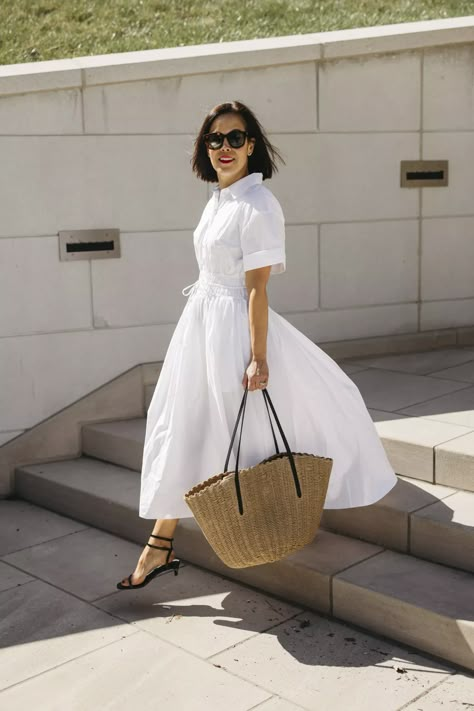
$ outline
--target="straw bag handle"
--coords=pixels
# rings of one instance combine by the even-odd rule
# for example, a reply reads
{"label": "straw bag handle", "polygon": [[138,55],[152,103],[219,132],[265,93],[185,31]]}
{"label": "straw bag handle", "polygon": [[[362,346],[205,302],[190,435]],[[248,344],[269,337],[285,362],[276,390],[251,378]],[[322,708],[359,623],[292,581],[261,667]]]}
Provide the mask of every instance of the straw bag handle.
{"label": "straw bag handle", "polygon": [[[235,485],[239,509],[239,513],[243,515],[243,503],[241,493],[239,477],[238,466],[246,402],[248,391],[248,386],[246,386],[237,417],[223,471],[227,471],[229,460],[240,418],[242,417],[239,439],[236,458],[235,479]],[[267,402],[269,403],[287,452],[289,459],[297,495],[301,499],[301,488],[293,456],[270,397],[266,388],[261,391],[266,404],[276,448],[276,453],[279,454],[278,446],[272,424]]]}

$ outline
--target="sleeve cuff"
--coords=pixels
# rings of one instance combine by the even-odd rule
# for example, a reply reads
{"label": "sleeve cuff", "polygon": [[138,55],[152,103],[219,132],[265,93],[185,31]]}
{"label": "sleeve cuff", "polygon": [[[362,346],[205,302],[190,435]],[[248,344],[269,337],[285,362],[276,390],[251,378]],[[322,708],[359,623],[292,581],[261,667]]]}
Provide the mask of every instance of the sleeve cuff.
{"label": "sleeve cuff", "polygon": [[244,271],[248,271],[254,269],[265,266],[272,266],[271,274],[278,274],[284,272],[286,268],[286,258],[284,250],[280,248],[276,248],[274,249],[258,251],[247,255],[243,254],[243,263]]}

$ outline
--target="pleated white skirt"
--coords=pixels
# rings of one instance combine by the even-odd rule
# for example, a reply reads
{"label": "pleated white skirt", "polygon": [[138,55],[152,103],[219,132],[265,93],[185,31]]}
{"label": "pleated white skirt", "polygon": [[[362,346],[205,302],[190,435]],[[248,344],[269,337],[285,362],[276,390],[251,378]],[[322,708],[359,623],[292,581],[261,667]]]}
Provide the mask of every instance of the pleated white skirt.
{"label": "pleated white skirt", "polygon": [[[146,519],[191,517],[192,513],[183,499],[185,493],[196,484],[222,471],[243,393],[242,379],[251,356],[247,290],[245,285],[233,286],[211,283],[201,274],[189,296],[171,339],[148,411],[142,464],[139,515]],[[368,505],[382,498],[398,482],[359,390],[334,360],[278,313],[269,307],[267,345],[267,360],[269,367],[268,391],[292,451],[316,454],[334,459],[325,508],[344,508]],[[253,465],[276,452],[263,395],[258,389],[248,393],[239,463],[239,469]],[[229,465],[231,471],[235,465],[236,440]],[[281,452],[285,450],[278,429],[274,426]]]}

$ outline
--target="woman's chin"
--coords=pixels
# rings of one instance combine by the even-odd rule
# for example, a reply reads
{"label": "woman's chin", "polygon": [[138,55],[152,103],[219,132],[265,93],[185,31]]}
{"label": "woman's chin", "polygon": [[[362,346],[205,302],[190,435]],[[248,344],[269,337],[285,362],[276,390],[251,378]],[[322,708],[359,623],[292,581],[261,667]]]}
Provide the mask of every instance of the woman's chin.
{"label": "woman's chin", "polygon": [[228,166],[220,166],[215,168],[219,181],[219,182],[224,181],[229,185],[243,177],[247,174],[242,168],[238,169],[232,164]]}

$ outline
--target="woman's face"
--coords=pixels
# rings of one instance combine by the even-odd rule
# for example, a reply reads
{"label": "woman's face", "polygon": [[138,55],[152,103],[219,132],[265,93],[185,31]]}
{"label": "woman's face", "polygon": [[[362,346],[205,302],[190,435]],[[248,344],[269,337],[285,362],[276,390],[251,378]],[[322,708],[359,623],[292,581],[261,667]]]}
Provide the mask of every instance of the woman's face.
{"label": "woman's face", "polygon": [[[254,148],[255,139],[247,137],[242,147],[238,148],[234,148],[229,145],[227,137],[220,149],[212,149],[206,146],[207,152],[212,165],[217,174],[220,189],[227,187],[236,181],[248,174],[248,158]],[[209,129],[208,133],[217,132],[226,134],[235,129],[246,130],[245,122],[240,115],[235,113],[227,113],[219,116],[213,121]]]}

